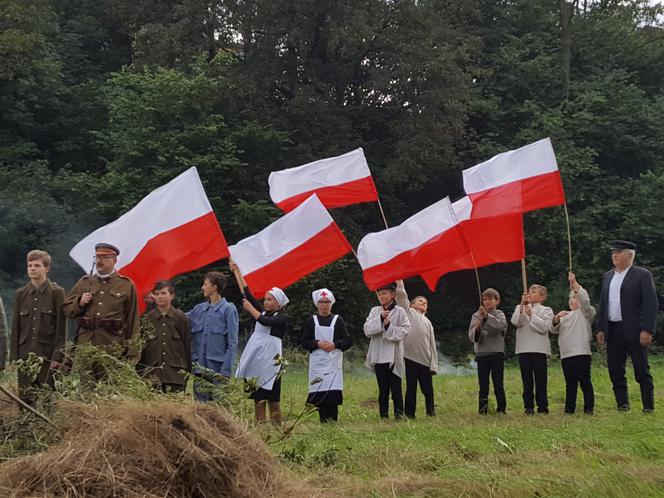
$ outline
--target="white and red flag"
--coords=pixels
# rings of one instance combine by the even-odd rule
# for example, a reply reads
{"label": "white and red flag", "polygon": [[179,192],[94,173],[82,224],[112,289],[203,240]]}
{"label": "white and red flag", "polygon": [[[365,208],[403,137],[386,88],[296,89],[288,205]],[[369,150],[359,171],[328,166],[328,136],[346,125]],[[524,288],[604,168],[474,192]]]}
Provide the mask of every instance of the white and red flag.
{"label": "white and red flag", "polygon": [[257,297],[262,297],[266,291],[275,286],[284,288],[316,270],[342,257],[353,249],[350,244],[316,195],[312,195],[295,209],[277,220],[260,232],[229,247],[232,259],[238,266],[253,294]]}
{"label": "white and red flag", "polygon": [[488,217],[512,213],[522,213],[543,208],[564,204],[565,198],[559,171],[550,138],[546,138],[521,148],[496,155],[491,159],[463,171],[463,182],[465,191],[473,203],[472,218]]}
{"label": "white and red flag", "polygon": [[[104,242],[115,245],[120,251],[116,268],[122,274],[131,278],[135,283],[139,297],[151,290],[157,280],[171,278],[176,275],[196,269],[229,256],[229,251],[222,232],[202,185],[196,168],[192,167],[165,185],[151,192],[129,211],[113,222],[96,230],[73,247],[69,254],[85,271],[89,271],[95,252],[94,248],[97,243]],[[139,298],[139,306],[144,309],[144,302]]]}
{"label": "white and red flag", "polygon": [[481,218],[470,217],[473,207],[471,199],[467,196],[451,204],[458,222],[458,227],[467,245],[468,252],[457,258],[443,250],[439,255],[439,264],[437,268],[421,274],[429,289],[435,291],[439,279],[445,274],[460,270],[477,268],[493,264],[517,261],[525,257],[523,225],[523,215],[520,213]]}
{"label": "white and red flag", "polygon": [[378,195],[366,160],[361,147],[345,154],[320,160],[295,167],[271,173],[268,180],[271,200],[284,212],[289,212],[306,200],[313,194],[317,195],[323,205],[329,209],[359,203],[378,201]]}
{"label": "white and red flag", "polygon": [[450,200],[446,197],[416,214],[399,225],[382,231],[366,235],[360,242],[358,249],[358,257],[366,285],[372,291],[381,286],[399,279],[406,278],[432,270],[439,267],[442,255],[450,259],[456,259],[466,254],[468,250],[461,234],[457,228],[458,224]]}

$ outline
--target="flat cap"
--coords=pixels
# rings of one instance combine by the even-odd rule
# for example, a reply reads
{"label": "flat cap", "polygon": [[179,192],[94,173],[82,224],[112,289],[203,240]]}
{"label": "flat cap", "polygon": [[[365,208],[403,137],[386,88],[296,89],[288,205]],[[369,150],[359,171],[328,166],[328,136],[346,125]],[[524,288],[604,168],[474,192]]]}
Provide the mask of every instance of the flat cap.
{"label": "flat cap", "polygon": [[120,250],[114,245],[108,243],[100,242],[95,245],[95,254],[113,254],[117,256],[120,254]]}
{"label": "flat cap", "polygon": [[637,245],[634,243],[629,241],[623,240],[614,240],[611,244],[611,249],[614,250],[622,250],[626,249],[635,250],[637,249]]}

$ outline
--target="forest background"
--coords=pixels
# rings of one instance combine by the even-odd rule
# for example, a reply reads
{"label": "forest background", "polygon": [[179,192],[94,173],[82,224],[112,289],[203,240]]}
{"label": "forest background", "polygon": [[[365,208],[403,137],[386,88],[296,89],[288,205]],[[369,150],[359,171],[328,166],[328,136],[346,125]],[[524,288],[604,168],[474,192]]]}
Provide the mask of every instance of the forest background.
{"label": "forest background", "polygon": [[[13,291],[25,281],[25,252],[36,247],[47,250],[55,257],[50,277],[68,289],[83,272],[67,255],[73,245],[94,229],[117,218],[150,191],[196,165],[228,242],[233,243],[260,230],[281,215],[268,199],[268,173],[363,147],[389,223],[393,226],[448,194],[453,201],[463,196],[461,170],[503,152],[550,135],[559,162],[570,212],[575,272],[596,302],[601,274],[610,267],[608,241],[621,237],[638,243],[637,262],[653,271],[660,294],[664,289],[664,7],[647,1],[455,0],[383,1],[285,0],[0,0],[0,292],[10,313]],[[364,286],[358,262],[350,255],[288,288],[294,336],[313,307],[309,292],[326,285],[339,299],[334,310],[344,316],[354,337],[361,338],[364,318],[376,299]],[[563,208],[550,208],[525,215],[528,280],[548,285],[555,310],[566,306],[567,243]],[[446,275],[433,295],[418,278],[407,281],[408,292],[429,296],[431,317],[444,353],[459,357],[471,351],[464,332],[477,302],[477,288],[472,270]],[[384,228],[377,205],[366,204],[333,210],[332,215],[355,247],[364,234]],[[499,289],[506,310],[518,302],[521,291],[519,264],[486,267],[479,270],[482,285]],[[199,289],[204,270],[227,268],[224,262],[177,278],[178,306],[186,310],[202,299]],[[229,298],[237,303],[240,294],[229,284]]]}

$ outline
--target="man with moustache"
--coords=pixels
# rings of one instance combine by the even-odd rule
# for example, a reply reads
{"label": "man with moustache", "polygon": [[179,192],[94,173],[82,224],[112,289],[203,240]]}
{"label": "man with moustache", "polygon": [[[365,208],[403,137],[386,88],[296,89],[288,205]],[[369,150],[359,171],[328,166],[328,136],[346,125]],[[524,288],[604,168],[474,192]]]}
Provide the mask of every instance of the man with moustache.
{"label": "man with moustache", "polygon": [[110,346],[118,343],[128,348],[125,355],[131,360],[137,360],[140,352],[134,350],[132,340],[139,336],[139,317],[137,303],[137,293],[134,283],[127,277],[119,274],[115,269],[120,252],[118,248],[108,243],[98,243],[95,247],[95,274],[84,276],[76,283],[65,299],[63,308],[66,315],[78,321],[78,332],[75,344],[91,344],[95,346]]}

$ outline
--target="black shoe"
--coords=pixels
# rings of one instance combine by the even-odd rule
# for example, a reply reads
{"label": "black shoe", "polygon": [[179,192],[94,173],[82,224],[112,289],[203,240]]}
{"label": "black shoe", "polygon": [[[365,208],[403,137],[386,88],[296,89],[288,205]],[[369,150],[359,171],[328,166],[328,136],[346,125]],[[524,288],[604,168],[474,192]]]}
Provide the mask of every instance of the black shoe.
{"label": "black shoe", "polygon": [[654,408],[643,408],[642,412],[645,414],[653,414],[654,412]]}
{"label": "black shoe", "polygon": [[488,415],[488,410],[486,409],[480,409],[478,413],[480,414],[478,415]]}
{"label": "black shoe", "polygon": [[540,414],[547,414],[549,413],[549,409],[547,408],[540,409],[538,408],[537,412]]}
{"label": "black shoe", "polygon": [[534,410],[532,409],[525,409],[524,413],[526,414],[524,415],[532,415],[534,414]]}
{"label": "black shoe", "polygon": [[498,409],[497,408],[496,413],[499,414],[506,415],[506,409],[502,408]]}
{"label": "black shoe", "polygon": [[592,409],[588,410],[584,410],[584,414],[587,415],[594,415],[594,410]]}
{"label": "black shoe", "polygon": [[629,404],[625,404],[623,405],[619,405],[617,408],[617,410],[622,412],[626,412],[630,410],[630,408]]}
{"label": "black shoe", "polygon": [[575,411],[571,411],[565,410],[564,413],[566,415],[574,415],[575,413]]}

